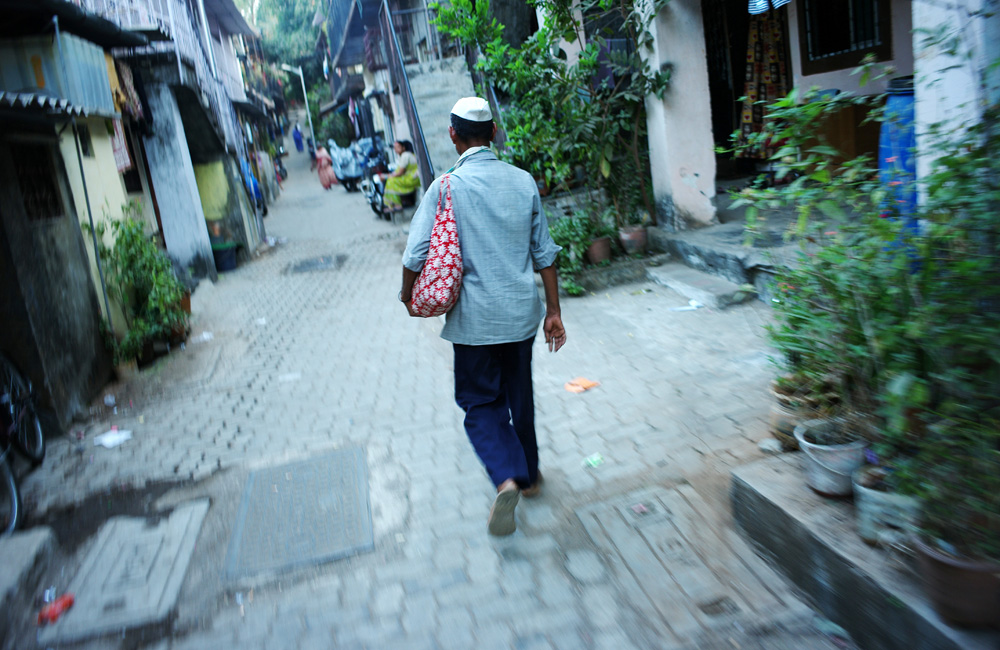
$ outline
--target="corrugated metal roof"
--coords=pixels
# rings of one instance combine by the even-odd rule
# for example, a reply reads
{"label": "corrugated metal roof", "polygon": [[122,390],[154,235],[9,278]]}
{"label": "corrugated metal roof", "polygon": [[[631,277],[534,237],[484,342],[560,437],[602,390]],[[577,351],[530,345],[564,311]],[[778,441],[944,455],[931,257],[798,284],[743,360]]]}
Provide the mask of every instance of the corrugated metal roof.
{"label": "corrugated metal roof", "polygon": [[0,91],[0,109],[9,109],[69,116],[86,116],[85,108],[72,104],[69,100],[32,93],[17,93]]}

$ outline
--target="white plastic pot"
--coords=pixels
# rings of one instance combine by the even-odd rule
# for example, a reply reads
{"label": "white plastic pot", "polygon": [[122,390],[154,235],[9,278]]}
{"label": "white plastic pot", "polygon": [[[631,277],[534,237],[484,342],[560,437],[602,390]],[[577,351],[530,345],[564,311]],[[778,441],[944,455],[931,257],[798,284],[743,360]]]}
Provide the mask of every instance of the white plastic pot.
{"label": "white plastic pot", "polygon": [[867,543],[874,545],[881,545],[903,537],[914,529],[919,515],[919,502],[916,498],[891,492],[881,491],[864,487],[863,479],[869,471],[878,471],[878,467],[862,467],[855,471],[853,478],[853,488],[856,513],[856,525],[859,536]]}
{"label": "white plastic pot", "polygon": [[852,495],[852,473],[864,463],[864,452],[867,442],[859,441],[837,445],[820,445],[807,441],[805,437],[810,431],[819,430],[823,431],[842,426],[842,423],[830,420],[814,419],[800,423],[793,432],[800,448],[804,453],[804,467],[806,474],[807,484],[815,491],[824,496],[839,497]]}

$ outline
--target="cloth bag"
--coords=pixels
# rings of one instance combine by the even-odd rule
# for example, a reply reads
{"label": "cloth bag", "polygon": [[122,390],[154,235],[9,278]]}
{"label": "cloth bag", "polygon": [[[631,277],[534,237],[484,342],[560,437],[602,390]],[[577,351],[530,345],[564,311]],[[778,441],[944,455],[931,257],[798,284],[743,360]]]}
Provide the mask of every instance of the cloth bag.
{"label": "cloth bag", "polygon": [[442,315],[448,312],[458,299],[461,287],[463,270],[463,262],[454,215],[449,174],[442,178],[443,189],[439,196],[434,225],[431,233],[428,254],[422,270],[413,286],[411,308],[414,313],[423,317],[430,317]]}

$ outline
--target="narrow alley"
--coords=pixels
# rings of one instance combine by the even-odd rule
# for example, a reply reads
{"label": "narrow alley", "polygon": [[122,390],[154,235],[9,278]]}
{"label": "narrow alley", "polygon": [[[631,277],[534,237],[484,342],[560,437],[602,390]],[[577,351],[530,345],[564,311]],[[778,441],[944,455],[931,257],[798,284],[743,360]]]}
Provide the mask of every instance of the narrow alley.
{"label": "narrow alley", "polygon": [[[87,569],[93,575],[62,622],[37,629],[31,602],[23,610],[10,648],[613,648],[834,648],[811,612],[729,527],[728,471],[761,456],[756,443],[766,436],[768,353],[762,331],[769,309],[758,301],[725,310],[674,311],[688,301],[653,283],[629,285],[563,302],[568,344],[557,354],[549,354],[540,336],[535,347],[535,392],[544,489],[539,498],[520,501],[517,533],[501,540],[486,535],[486,517],[494,491],[463,433],[461,412],[453,401],[450,345],[437,337],[441,321],[410,319],[396,298],[406,228],[376,220],[359,193],[322,189],[303,153],[290,154],[284,191],[264,223],[274,249],[193,292],[192,333],[186,344],[124,384],[110,384],[92,408],[90,420],[51,442],[45,462],[22,482],[29,527],[51,526],[59,547],[42,581],[61,594]],[[92,556],[104,541],[97,531],[114,516],[145,518],[149,529],[196,511],[174,541],[120,547],[105,571]],[[114,427],[132,432],[132,438],[110,449],[94,444],[94,437]],[[580,375],[601,384],[579,395],[563,385]],[[176,564],[162,568],[171,542]],[[162,572],[167,587],[148,586]]]}

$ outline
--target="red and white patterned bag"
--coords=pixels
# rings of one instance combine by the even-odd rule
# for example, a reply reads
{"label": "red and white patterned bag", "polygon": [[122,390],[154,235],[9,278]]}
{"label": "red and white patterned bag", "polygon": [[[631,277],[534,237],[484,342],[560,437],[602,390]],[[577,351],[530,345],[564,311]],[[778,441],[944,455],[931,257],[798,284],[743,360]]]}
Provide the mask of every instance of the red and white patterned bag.
{"label": "red and white patterned bag", "polygon": [[445,175],[442,181],[445,190],[440,194],[427,257],[421,273],[413,285],[411,309],[416,314],[423,317],[431,317],[445,314],[452,308],[459,296],[462,281],[463,263],[454,215],[449,175]]}

